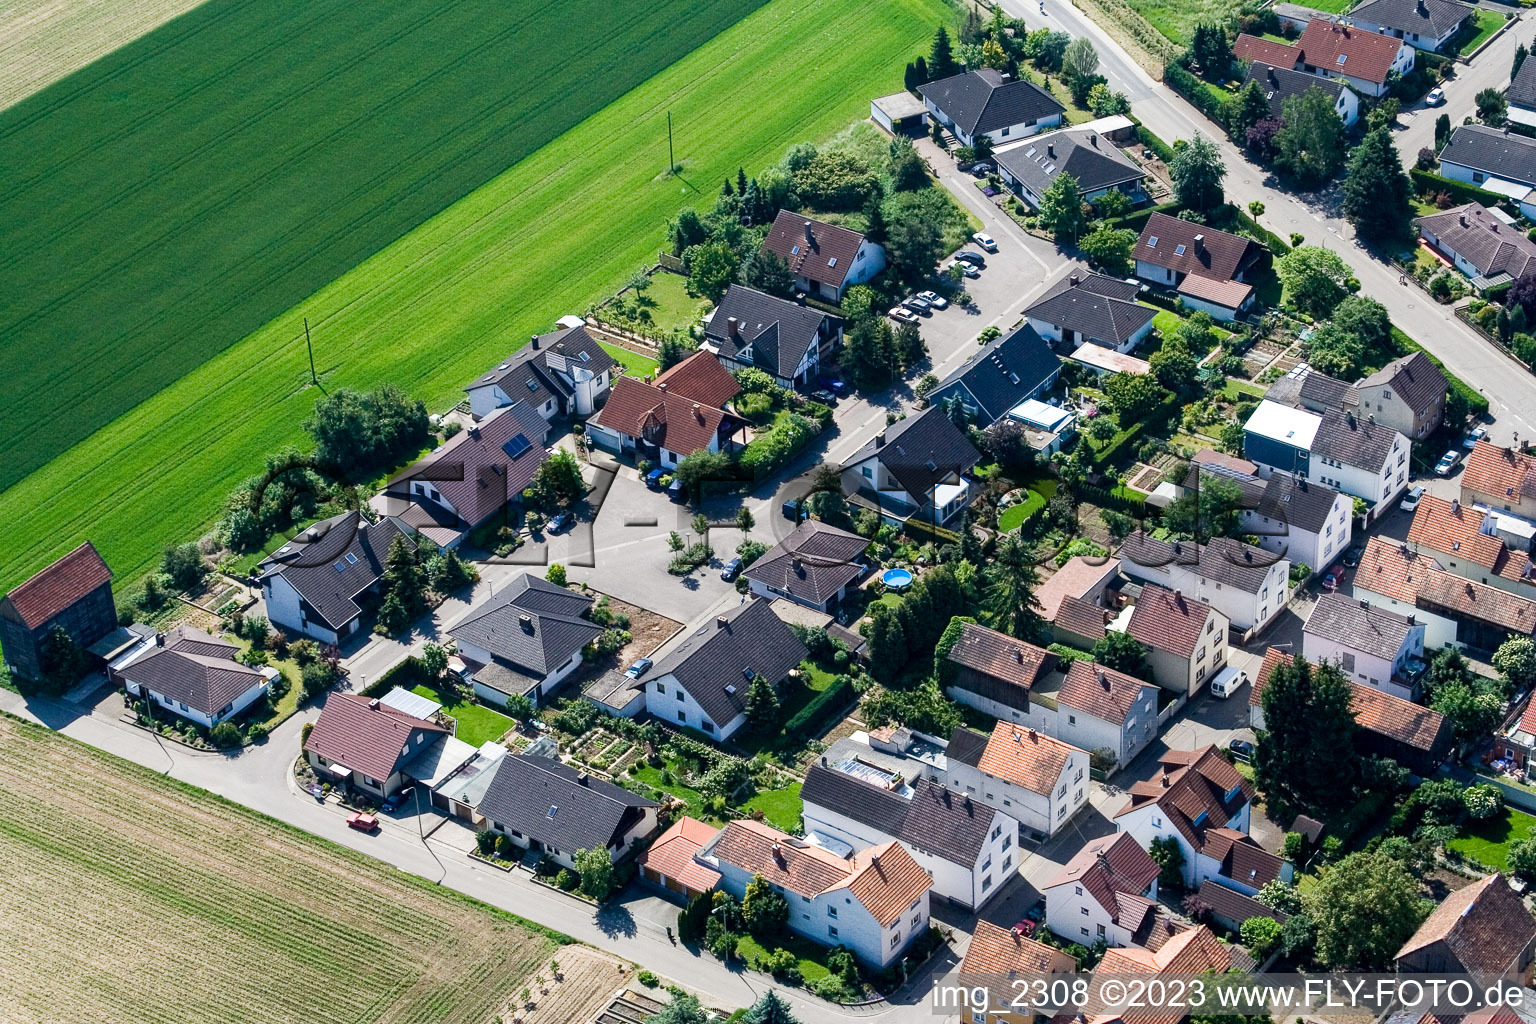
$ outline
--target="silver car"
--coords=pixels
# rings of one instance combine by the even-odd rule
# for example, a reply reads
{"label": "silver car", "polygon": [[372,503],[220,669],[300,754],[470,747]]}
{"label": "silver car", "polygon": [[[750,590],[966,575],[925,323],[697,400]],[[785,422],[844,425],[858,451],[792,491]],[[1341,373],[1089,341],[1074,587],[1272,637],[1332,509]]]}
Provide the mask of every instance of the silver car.
{"label": "silver car", "polygon": [[948,300],[933,291],[929,290],[918,293],[917,297],[927,301],[930,306],[935,309],[942,310],[947,308],[949,304]]}

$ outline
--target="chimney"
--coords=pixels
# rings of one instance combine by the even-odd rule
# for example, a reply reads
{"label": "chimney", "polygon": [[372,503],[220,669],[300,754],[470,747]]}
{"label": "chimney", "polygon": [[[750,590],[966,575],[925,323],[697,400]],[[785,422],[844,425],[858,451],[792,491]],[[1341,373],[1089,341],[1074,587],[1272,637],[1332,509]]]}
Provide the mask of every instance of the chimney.
{"label": "chimney", "polygon": [[797,291],[796,294],[796,303],[802,307],[806,305],[806,293]]}
{"label": "chimney", "polygon": [[1028,729],[1028,735],[1031,742],[1036,743],[1038,742],[1038,732],[1032,727]]}
{"label": "chimney", "polygon": [[1015,647],[1013,651],[1015,661],[1019,664],[1023,664],[1023,655],[1022,648]]}
{"label": "chimney", "polygon": [[1011,75],[1005,72],[1000,74],[1000,82],[1005,83],[1011,81]]}
{"label": "chimney", "polygon": [[1197,233],[1193,239],[1194,246],[1197,252],[1203,251],[1204,245],[1204,237],[1203,233]]}
{"label": "chimney", "polygon": [[1098,148],[1098,137],[1096,133],[1090,135],[1089,139],[1091,147]]}
{"label": "chimney", "polygon": [[656,384],[656,386],[659,391],[666,392],[668,387],[668,383],[663,381]]}
{"label": "chimney", "polygon": [[1053,158],[1056,156],[1053,142],[1048,142],[1047,147],[1047,151],[1048,157]]}
{"label": "chimney", "polygon": [[773,859],[782,865],[784,859],[782,853],[782,848],[780,843],[776,842],[772,844],[771,851]]}
{"label": "chimney", "polygon": [[526,633],[532,634],[534,631],[533,621],[530,615],[524,614],[519,617],[520,627]]}
{"label": "chimney", "polygon": [[729,317],[727,321],[728,337],[733,338],[738,337],[738,319],[735,317]]}
{"label": "chimney", "polygon": [[824,767],[828,766],[828,761],[827,757],[823,754],[820,759],[821,763]]}
{"label": "chimney", "polygon": [[556,343],[556,349],[558,352],[563,354],[565,350],[565,345],[563,341],[561,341]]}
{"label": "chimney", "polygon": [[721,615],[716,618],[717,629],[726,629],[728,622],[726,616]]}
{"label": "chimney", "polygon": [[155,647],[164,647],[165,641],[165,633],[157,631],[155,635]]}
{"label": "chimney", "polygon": [[814,246],[815,241],[812,228],[812,222],[806,219],[803,223],[803,232],[806,242]]}
{"label": "chimney", "polygon": [[531,347],[536,350],[540,348],[540,340],[538,334],[531,335]]}
{"label": "chimney", "polygon": [[1165,770],[1161,776],[1160,782],[1162,788],[1168,788],[1170,783],[1168,775]]}
{"label": "chimney", "polygon": [[1468,223],[1467,218],[1465,211],[1462,211],[1459,215],[1459,223],[1461,227],[1466,227]]}
{"label": "chimney", "polygon": [[376,710],[380,706],[380,702],[377,698],[369,700],[369,707]]}
{"label": "chimney", "polygon": [[1455,498],[1453,497],[1451,501],[1451,511],[1453,515],[1459,515],[1460,511],[1460,505],[1459,498]]}
{"label": "chimney", "polygon": [[578,772],[577,780],[580,785],[585,786],[589,785],[589,775],[584,771]]}
{"label": "chimney", "polygon": [[1074,271],[1071,274],[1069,278],[1069,287],[1077,287],[1080,283],[1080,277],[1078,273]]}
{"label": "chimney", "polygon": [[883,447],[886,442],[886,435],[883,430],[876,435],[875,442],[875,446],[877,449]]}
{"label": "chimney", "polygon": [[1101,669],[1098,675],[1099,675],[1099,681],[1102,688],[1106,691],[1110,691],[1112,688],[1111,684],[1106,675]]}
{"label": "chimney", "polygon": [[693,412],[696,420],[703,422],[704,418],[701,411],[702,407],[699,403],[694,403],[693,408]]}
{"label": "chimney", "polygon": [[468,431],[469,436],[474,439],[478,440],[481,435],[480,428],[477,426],[471,426]]}

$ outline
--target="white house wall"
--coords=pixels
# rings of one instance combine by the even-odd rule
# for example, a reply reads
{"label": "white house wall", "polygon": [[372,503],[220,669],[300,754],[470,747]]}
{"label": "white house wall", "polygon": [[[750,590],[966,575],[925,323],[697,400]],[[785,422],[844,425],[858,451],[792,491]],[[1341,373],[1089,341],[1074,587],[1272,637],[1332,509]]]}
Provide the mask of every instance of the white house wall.
{"label": "white house wall", "polygon": [[[646,705],[651,714],[665,722],[694,729],[708,736],[728,739],[745,721],[745,714],[739,714],[728,723],[717,723],[708,717],[692,695],[682,688],[674,675],[670,674],[645,683]],[[703,726],[707,721],[709,728]]]}
{"label": "white house wall", "polygon": [[301,607],[301,600],[296,590],[281,573],[267,577],[263,584],[263,595],[269,621],[278,626],[301,633],[326,644],[338,644],[338,633],[318,621],[306,619]]}

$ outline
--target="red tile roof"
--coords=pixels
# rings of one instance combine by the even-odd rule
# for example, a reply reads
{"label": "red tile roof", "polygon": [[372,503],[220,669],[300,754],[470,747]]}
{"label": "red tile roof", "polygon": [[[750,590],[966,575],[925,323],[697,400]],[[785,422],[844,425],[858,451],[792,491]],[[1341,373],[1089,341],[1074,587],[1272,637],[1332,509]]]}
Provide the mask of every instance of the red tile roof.
{"label": "red tile roof", "polygon": [[1160,759],[1164,773],[1152,780],[1133,783],[1129,789],[1130,801],[1115,814],[1116,818],[1155,804],[1162,809],[1169,821],[1196,850],[1204,850],[1208,837],[1213,830],[1220,829],[1253,797],[1253,788],[1219,752],[1215,745],[1192,751],[1167,750]]}
{"label": "red tile roof", "polygon": [[445,727],[413,717],[382,704],[372,708],[370,698],[350,693],[333,693],[327,699],[303,750],[358,771],[375,780],[386,781],[407,758],[403,756],[408,742],[415,732],[448,733]]}
{"label": "red tile roof", "polygon": [[[1074,661],[1069,668],[1057,700],[1060,706],[1075,709],[1099,719],[1120,726],[1130,717],[1145,692],[1157,689],[1153,684],[1121,672],[1088,661]],[[1156,713],[1156,698],[1150,697],[1152,713]]]}
{"label": "red tile roof", "polygon": [[[1108,949],[1095,971],[1105,975],[1158,974],[1189,976],[1207,973],[1225,973],[1232,965],[1231,954],[1206,926],[1200,925],[1172,936],[1155,951],[1133,948]],[[1123,1021],[1127,1024],[1179,1024],[1187,1015],[1187,1008],[1178,1007],[1169,1009],[1152,1009],[1102,1012],[1089,1015],[1090,1024],[1107,1024],[1112,1021]]]}
{"label": "red tile roof", "polygon": [[709,448],[727,414],[722,410],[699,403],[630,377],[621,377],[615,384],[606,403],[591,422],[599,426],[633,437],[643,437],[682,456]]}
{"label": "red tile roof", "polygon": [[701,351],[684,359],[656,377],[653,383],[675,395],[713,407],[722,407],[742,390],[732,374],[724,368],[713,354]]}
{"label": "red tile roof", "polygon": [[761,247],[780,256],[794,275],[840,288],[866,236],[850,229],[814,220],[791,211],[780,210]]}
{"label": "red tile roof", "polygon": [[1430,915],[1396,955],[1399,960],[1433,943],[1443,942],[1467,973],[1496,977],[1504,974],[1536,938],[1536,922],[1500,871],[1452,893]]}
{"label": "red tile roof", "polygon": [[998,722],[976,766],[983,772],[1043,795],[1050,795],[1059,783],[1071,756],[1082,752],[1076,747],[1045,735],[1034,729],[1027,729],[1005,722]]}
{"label": "red tile roof", "polygon": [[1049,975],[1055,973],[1072,973],[1078,968],[1074,959],[1056,948],[985,921],[978,921],[959,969],[961,974],[1015,976]]}
{"label": "red tile roof", "polygon": [[1008,635],[974,623],[964,623],[960,637],[948,654],[946,660],[1027,690],[1035,684],[1043,674],[1056,666],[1058,658],[1046,650],[1016,639]]}
{"label": "red tile roof", "polygon": [[[1352,680],[1351,711],[1360,727],[1418,750],[1432,752],[1441,734],[1448,726],[1444,716],[1430,709]],[[1262,706],[1262,692],[1276,666],[1291,661],[1292,656],[1270,647],[1252,684],[1249,701],[1251,706]]]}
{"label": "red tile roof", "polygon": [[1354,586],[1410,605],[1416,603],[1421,584],[1431,572],[1437,571],[1431,557],[1408,550],[1402,545],[1374,535],[1369,539],[1353,581]]}
{"label": "red tile roof", "polygon": [[1502,504],[1507,502],[1513,507],[1525,498],[1536,498],[1536,458],[1483,441],[1478,441],[1466,461],[1462,479],[1463,492],[1476,492]]}
{"label": "red tile roof", "polygon": [[1536,632],[1536,602],[1482,583],[1473,582],[1440,570],[1430,570],[1418,590],[1418,606],[1428,611],[1448,610],[1463,616],[1500,627],[1518,635],[1531,635]]}
{"label": "red tile roof", "polygon": [[638,863],[641,868],[648,867],[665,877],[672,879],[695,891],[706,891],[713,888],[722,878],[718,872],[694,859],[694,855],[718,834],[719,829],[687,816],[679,819],[659,837],[640,857]]}
{"label": "red tile roof", "polygon": [[1144,228],[1133,249],[1134,259],[1170,269],[1178,273],[1199,275],[1215,281],[1232,280],[1254,262],[1261,252],[1261,247],[1248,238],[1160,213],[1154,213]]}
{"label": "red tile roof", "polygon": [[28,629],[36,629],[111,579],[111,572],[93,545],[87,541],[12,590],[5,598]]}
{"label": "red tile roof", "polygon": [[1121,832],[1091,840],[1067,862],[1053,880],[1042,888],[1047,890],[1068,884],[1079,884],[1118,924],[1121,905],[1116,894],[1142,895],[1159,875],[1159,868],[1151,857],[1129,833]]}
{"label": "red tile roof", "polygon": [[1082,556],[1075,556],[1070,559],[1036,590],[1035,597],[1040,607],[1042,617],[1047,621],[1054,621],[1062,601],[1068,597],[1083,597],[1119,572],[1120,560],[1116,558],[1099,558],[1090,560]]}
{"label": "red tile roof", "polygon": [[1297,47],[1245,33],[1238,35],[1233,45],[1233,54],[1236,58],[1248,61],[1257,61],[1277,67],[1291,69],[1302,56]]}
{"label": "red tile roof", "polygon": [[[1214,612],[1209,604],[1153,584],[1146,584],[1135,606],[1126,631],[1135,639],[1156,650],[1166,651],[1186,660],[1192,658],[1205,635],[1204,629]],[[1225,627],[1218,621],[1211,634]]]}
{"label": "red tile roof", "polygon": [[[1345,24],[1314,19],[1308,25],[1296,45],[1302,52],[1302,59],[1306,64],[1325,70],[1329,75],[1340,74],[1374,83],[1384,83],[1404,42],[1398,39]],[[1338,62],[1341,55],[1347,59],[1342,63]]]}
{"label": "red tile roof", "polygon": [[1408,542],[1454,558],[1459,557],[1488,569],[1497,575],[1512,582],[1530,583],[1533,577],[1531,560],[1528,555],[1511,551],[1499,537],[1479,532],[1486,516],[1470,507],[1425,493],[1414,515],[1408,536]]}
{"label": "red tile roof", "polygon": [[1069,596],[1062,599],[1053,621],[1054,630],[1058,633],[1069,633],[1094,643],[1106,635],[1106,609],[1086,599],[1073,596]]}

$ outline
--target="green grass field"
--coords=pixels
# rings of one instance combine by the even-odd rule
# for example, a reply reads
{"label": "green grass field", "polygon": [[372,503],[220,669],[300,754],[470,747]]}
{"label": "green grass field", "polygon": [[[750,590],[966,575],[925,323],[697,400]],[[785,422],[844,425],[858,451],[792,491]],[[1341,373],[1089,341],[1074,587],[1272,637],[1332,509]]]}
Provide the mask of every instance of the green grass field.
{"label": "green grass field", "polygon": [[1474,24],[1476,31],[1459,47],[1461,54],[1471,54],[1501,27],[1505,24],[1506,19],[1502,13],[1495,11],[1478,10],[1474,15]]}
{"label": "green grass field", "polygon": [[[8,525],[0,552],[0,589],[8,588],[86,537],[95,540],[121,581],[135,579],[154,564],[167,543],[195,537],[212,523],[227,491],[259,469],[267,452],[303,439],[301,424],[313,405],[300,317],[308,316],[327,389],[391,381],[438,409],[460,399],[462,385],[562,314],[579,310],[608,293],[657,251],[665,222],[681,205],[710,202],[721,179],[740,165],[758,170],[796,141],[825,138],[868,111],[868,97],[899,89],[900,69],[952,13],[940,0],[896,0],[873,9],[854,0],[773,0],[628,94],[195,369],[0,495],[0,520]],[[666,112],[671,111],[681,178],[666,177]]]}
{"label": "green grass field", "polygon": [[1128,0],[1130,6],[1144,17],[1155,29],[1172,42],[1180,46],[1188,45],[1192,38],[1194,28],[1203,23],[1226,25],[1238,12],[1240,5],[1234,0]]}
{"label": "green grass field", "polygon": [[514,720],[476,701],[465,701],[456,694],[423,684],[412,687],[412,692],[442,704],[442,712],[457,721],[456,738],[477,747],[489,741],[496,741],[517,725]]}
{"label": "green grass field", "polygon": [[1467,834],[1446,844],[1448,848],[1475,859],[1490,868],[1508,871],[1508,849],[1511,842],[1528,837],[1536,827],[1536,817],[1507,805],[1495,816],[1484,821],[1468,823]]}
{"label": "green grass field", "polygon": [[[733,24],[764,0],[500,3],[496,0],[451,0],[431,5],[320,0],[303,5],[214,0],[0,115],[0,303],[0,429],[9,437],[0,486],[7,486],[114,419]],[[45,417],[50,429],[27,429]]]}

